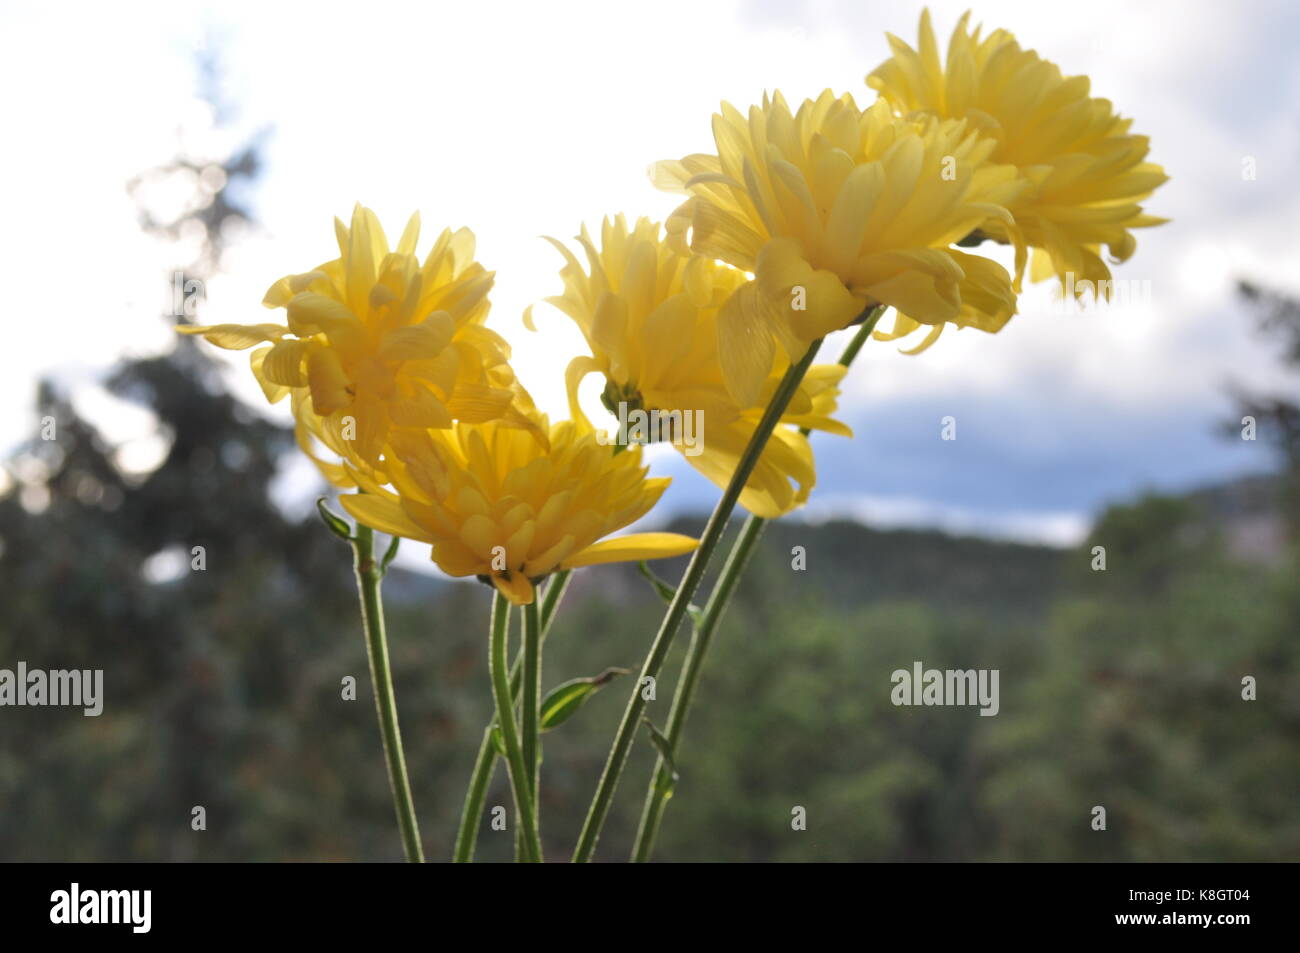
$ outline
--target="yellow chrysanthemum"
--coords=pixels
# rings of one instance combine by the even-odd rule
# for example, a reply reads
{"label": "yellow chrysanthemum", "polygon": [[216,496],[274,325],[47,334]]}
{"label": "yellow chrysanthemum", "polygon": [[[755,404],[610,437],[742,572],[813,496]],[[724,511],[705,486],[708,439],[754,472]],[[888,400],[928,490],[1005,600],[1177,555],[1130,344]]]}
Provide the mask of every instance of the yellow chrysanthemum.
{"label": "yellow chrysanthemum", "polygon": [[419,234],[419,214],[413,215],[392,251],[374,212],[357,205],[350,228],[335,220],[340,257],[304,274],[285,277],[272,285],[263,302],[268,308],[286,308],[288,324],[226,325],[178,328],[226,349],[243,349],[271,342],[251,353],[251,367],[271,403],[291,395],[299,442],[331,481],[340,486],[353,485],[342,466],[317,457],[311,446],[314,437],[339,456],[382,477],[385,451],[392,435],[404,429],[449,428],[455,420],[478,422],[501,418],[523,427],[531,426],[526,414],[532,403],[509,367],[509,345],[484,325],[493,275],[474,260],[474,235],[467,229],[443,231],[422,264],[414,254]]}
{"label": "yellow chrysanthemum", "polygon": [[1144,214],[1140,203],[1168,178],[1161,166],[1147,161],[1149,138],[1129,133],[1131,122],[1116,115],[1109,100],[1090,97],[1087,76],[1064,77],[1058,67],[1031,50],[1022,50],[1012,34],[1000,28],[981,38],[981,29],[968,30],[969,12],[958,21],[942,65],[928,11],[921,13],[919,51],[890,34],[893,56],[867,76],[867,83],[902,114],[922,113],[972,122],[996,143],[991,160],[1018,166],[1032,187],[1008,204],[1016,225],[995,218],[980,228],[990,238],[1017,243],[1017,272],[1024,270],[1024,245],[1036,248],[1031,276],[1035,280],[1074,273],[1076,281],[1108,282],[1102,288],[1110,290],[1111,273],[1099,253],[1104,244],[1115,262],[1127,260],[1137,247],[1130,229],[1160,224],[1167,220]]}
{"label": "yellow chrysanthemum", "polygon": [[[567,262],[560,272],[565,284],[564,294],[546,299],[578,324],[592,353],[570,362],[566,375],[571,416],[588,422],[578,402],[579,385],[588,374],[599,373],[605,378],[604,404],[623,421],[629,412],[657,413],[656,420],[672,422],[659,437],[669,440],[691,465],[721,488],[728,484],[788,363],[782,359],[772,360],[765,387],[754,406],[739,406],[724,384],[718,337],[718,311],[725,301],[749,279],[743,272],[707,258],[680,255],[662,238],[660,225],[642,217],[631,230],[623,215],[604,221],[598,246],[584,226],[577,240],[586,256],[586,268],[564,244],[551,240]],[[820,365],[810,369],[742,492],[740,503],[761,518],[776,518],[806,501],[816,479],[810,442],[796,428],[801,426],[851,436],[849,428],[831,418],[845,367]],[[524,322],[532,328],[531,308]]]}
{"label": "yellow chrysanthemum", "polygon": [[639,447],[620,453],[598,442],[592,429],[570,420],[547,427],[546,418],[536,415],[536,426],[549,432],[549,446],[543,446],[529,433],[500,421],[474,425],[458,423],[448,430],[406,431],[396,436],[396,458],[390,465],[391,491],[368,480],[364,472],[354,474],[366,493],[342,496],[342,503],[353,517],[377,530],[432,544],[432,560],[449,576],[483,576],[516,605],[533,602],[536,581],[553,571],[610,562],[670,557],[693,551],[698,540],[672,533],[646,533],[604,538],[647,514],[671,481],[667,478],[647,478]]}
{"label": "yellow chrysanthemum", "polygon": [[678,246],[756,274],[756,281],[738,288],[718,315],[726,384],[742,404],[753,404],[770,370],[777,341],[791,360],[799,360],[811,341],[853,322],[872,303],[895,306],[904,322],[932,325],[930,342],[946,322],[997,332],[1016,309],[1007,271],[994,262],[948,248],[989,218],[1011,222],[1004,205],[1024,188],[1014,167],[991,165],[986,160],[994,145],[960,121],[900,121],[883,101],[861,111],[849,95],[837,97],[827,90],[792,113],[779,92],[751,109],[748,118],[726,103],[712,123],[717,155],[696,155],[655,165],[656,185],[689,193],[691,197],[670,217],[666,229]]}

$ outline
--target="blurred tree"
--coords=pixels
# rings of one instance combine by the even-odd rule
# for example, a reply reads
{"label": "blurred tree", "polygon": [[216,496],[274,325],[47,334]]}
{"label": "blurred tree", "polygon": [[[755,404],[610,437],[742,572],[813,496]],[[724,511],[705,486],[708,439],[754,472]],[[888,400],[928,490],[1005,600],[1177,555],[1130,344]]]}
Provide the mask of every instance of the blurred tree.
{"label": "blurred tree", "polygon": [[[11,709],[0,722],[0,801],[0,856],[6,859],[107,858],[183,859],[245,855],[256,846],[229,837],[240,777],[231,771],[254,772],[275,735],[273,724],[257,723],[249,709],[281,702],[300,662],[287,642],[267,637],[267,631],[346,617],[354,608],[346,553],[322,546],[318,527],[288,522],[268,492],[280,456],[293,445],[291,431],[257,417],[226,391],[218,366],[191,339],[179,339],[166,355],[122,362],[106,379],[109,392],[150,410],[167,451],[158,465],[143,475],[123,470],[115,452],[50,380],[40,384],[37,403],[40,431],[17,452],[12,466],[20,479],[0,501],[0,570],[8,596],[0,643],[4,659],[44,668],[103,668],[105,675],[105,713],[85,719],[79,710]],[[142,210],[145,227],[168,238],[201,231],[199,256],[177,272],[182,287],[201,287],[219,268],[231,222],[250,218],[228,193],[256,177],[260,164],[254,145],[227,158],[180,156],[157,172],[190,171],[195,195],[175,220],[162,221]],[[221,835],[204,842],[191,829],[191,808],[201,804]]]}
{"label": "blurred tree", "polygon": [[[1281,498],[1292,540],[1300,539],[1300,406],[1294,394],[1281,394],[1252,391],[1238,385],[1234,387],[1241,417],[1250,416],[1257,422],[1259,434],[1270,442],[1281,458],[1284,468]],[[1256,311],[1260,333],[1281,343],[1280,361],[1286,369],[1300,370],[1300,302],[1291,297],[1248,281],[1241,281],[1238,286],[1241,297]],[[1239,438],[1242,424],[1239,420],[1227,423],[1230,436]]]}

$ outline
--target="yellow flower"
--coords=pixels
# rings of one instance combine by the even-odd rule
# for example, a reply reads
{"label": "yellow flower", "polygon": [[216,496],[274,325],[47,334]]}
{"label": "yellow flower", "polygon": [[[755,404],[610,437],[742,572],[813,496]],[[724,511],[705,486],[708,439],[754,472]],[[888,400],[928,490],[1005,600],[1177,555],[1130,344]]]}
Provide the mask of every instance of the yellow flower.
{"label": "yellow flower", "polygon": [[1018,166],[1031,187],[1008,205],[1016,225],[994,218],[979,230],[990,238],[1017,243],[1017,274],[1024,270],[1024,245],[1036,248],[1031,276],[1034,281],[1073,273],[1076,280],[1105,281],[1107,294],[1112,290],[1110,270],[1099,254],[1104,244],[1115,262],[1127,260],[1137,247],[1130,229],[1160,224],[1167,220],[1144,214],[1140,203],[1168,178],[1159,165],[1145,161],[1149,150],[1148,137],[1130,134],[1131,120],[1117,117],[1109,100],[1090,97],[1087,76],[1063,77],[1059,68],[1031,50],[1022,50],[1012,34],[1000,28],[981,38],[981,29],[968,30],[969,12],[960,19],[950,39],[945,65],[941,63],[928,9],[921,16],[919,52],[891,34],[892,57],[867,76],[867,82],[900,113],[924,113],[946,118],[967,119],[995,140],[992,161]]}
{"label": "yellow flower", "polygon": [[[632,433],[646,429],[646,415],[654,411],[647,442],[665,438],[701,473],[721,488],[728,484],[788,363],[774,357],[755,405],[743,407],[732,398],[723,381],[724,350],[720,353],[718,311],[725,301],[750,279],[741,271],[707,258],[682,256],[663,240],[659,224],[642,217],[631,230],[623,215],[603,223],[599,246],[584,227],[577,239],[586,257],[586,268],[564,244],[552,241],[567,262],[560,272],[565,284],[564,294],[546,299],[576,322],[592,353],[570,362],[566,375],[571,417],[588,424],[578,401],[579,385],[589,373],[605,376],[604,403]],[[741,494],[741,505],[762,518],[775,518],[805,502],[816,480],[811,448],[798,426],[852,436],[847,426],[831,419],[845,367],[820,365],[811,368]],[[531,307],[524,322],[533,329]]]}
{"label": "yellow flower", "polygon": [[660,187],[685,191],[691,196],[670,218],[666,227],[675,243],[755,274],[756,282],[741,287],[720,311],[719,324],[728,386],[742,403],[752,403],[770,370],[775,342],[780,342],[790,360],[799,360],[809,343],[852,322],[872,303],[895,306],[902,321],[933,326],[927,345],[947,322],[997,332],[1015,311],[1015,299],[1006,270],[991,261],[948,248],[988,219],[1011,220],[1003,205],[1023,188],[1014,168],[986,163],[993,145],[959,121],[899,120],[882,101],[862,111],[848,94],[838,97],[828,90],[792,112],[779,92],[750,109],[748,118],[725,102],[712,123],[717,155],[697,155],[655,165],[655,181]]}
{"label": "yellow flower", "polygon": [[[343,505],[355,518],[377,530],[432,544],[432,560],[449,576],[483,576],[516,605],[533,602],[535,582],[553,571],[610,562],[670,557],[693,551],[698,541],[673,533],[646,533],[604,538],[647,514],[671,481],[667,478],[647,478],[639,447],[620,453],[598,442],[593,431],[572,420],[549,426],[549,448],[525,431],[496,420],[485,424],[458,423],[448,430],[407,431],[395,436],[397,459],[390,464],[391,491],[377,485],[360,472],[354,474],[366,493],[342,496]],[[546,417],[535,415],[535,425],[547,430]]]}
{"label": "yellow flower", "polygon": [[243,349],[270,342],[252,353],[251,366],[268,399],[274,403],[291,394],[298,441],[330,480],[340,486],[353,485],[342,466],[319,458],[312,449],[312,437],[340,456],[382,478],[385,450],[393,433],[406,429],[449,428],[455,420],[478,422],[502,418],[526,428],[531,400],[518,384],[509,365],[509,345],[484,325],[493,275],[474,260],[474,235],[467,229],[443,231],[422,264],[414,253],[419,233],[419,216],[413,215],[392,252],[374,212],[357,205],[350,228],[335,219],[340,256],[307,273],[280,278],[266,294],[264,305],[287,311],[287,324],[223,325],[178,328],[182,333],[199,334],[222,348]]}

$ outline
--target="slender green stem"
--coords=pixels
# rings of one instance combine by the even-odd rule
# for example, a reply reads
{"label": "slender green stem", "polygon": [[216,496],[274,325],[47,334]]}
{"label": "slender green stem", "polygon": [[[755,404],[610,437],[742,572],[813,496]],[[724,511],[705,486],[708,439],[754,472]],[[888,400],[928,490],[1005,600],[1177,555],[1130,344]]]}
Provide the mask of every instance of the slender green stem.
{"label": "slender green stem", "polygon": [[465,798],[453,856],[453,863],[466,863],[472,861],[476,845],[477,835],[488,788],[494,771],[497,754],[493,742],[493,734],[496,724],[495,715],[485,728],[480,746],[478,750]]}
{"label": "slender green stem", "polygon": [[591,804],[573,858],[576,863],[590,860],[636,734],[646,702],[644,692],[648,679],[657,678],[674,638],[738,500],[772,433],[797,390],[822,342],[818,340],[812,344],[802,358],[787,370],[739,461],[736,469],[708,522],[662,622],[630,697]]}
{"label": "slender green stem", "polygon": [[372,529],[358,522],[352,540],[355,570],[367,643],[370,670],[392,794],[406,858],[410,862],[423,862],[423,854],[400,734],[386,637],[380,588],[383,572],[374,557],[374,535]]}
{"label": "slender green stem", "polygon": [[[675,752],[697,684],[708,645],[752,552],[754,545],[763,532],[767,521],[750,514],[725,563],[719,580],[712,592],[692,636],[683,670],[674,694],[664,734],[671,752]],[[660,754],[645,800],[632,857],[633,862],[645,862],[652,851],[660,820],[671,790],[673,767]]]}
{"label": "slender green stem", "polygon": [[540,829],[539,812],[540,770],[541,756],[540,745],[541,653],[540,624],[538,608],[535,600],[524,607],[522,710],[521,714],[523,754],[533,800],[534,822]]}
{"label": "slender green stem", "polygon": [[[492,739],[497,720],[494,714],[484,731],[467,791],[454,850],[453,862],[465,863],[473,860],[487,792],[494,772],[498,755]],[[572,570],[564,570],[554,576],[543,594],[541,608],[541,638],[543,643],[548,635],[553,617],[568,585]],[[522,678],[522,649],[515,658],[511,672],[511,701],[518,697]]]}
{"label": "slender green stem", "polygon": [[507,641],[509,608],[505,597],[497,592],[493,603],[489,649],[489,659],[494,699],[513,792],[518,822],[523,829],[526,861],[536,863],[542,860],[527,770],[515,721],[509,675],[507,669]]}
{"label": "slender green stem", "polygon": [[[878,305],[865,312],[858,330],[845,348],[838,360],[839,364],[847,368],[851,366],[860,351],[870,338],[871,334],[886,310],[884,305]],[[805,435],[809,432],[806,428],[801,428]]]}
{"label": "slender green stem", "polygon": [[[704,608],[689,645],[682,673],[676,687],[664,733],[670,755],[675,755],[711,640],[767,521],[751,514],[747,519],[727,558],[718,580]],[[646,862],[651,855],[660,822],[670,794],[673,768],[664,756],[660,754],[646,794],[643,810],[631,859],[635,862]],[[858,330],[841,355],[839,362],[842,366],[850,366],[876,326],[884,310],[878,307],[867,313]],[[805,428],[800,429],[805,436],[810,432]]]}
{"label": "slender green stem", "polygon": [[559,571],[548,585],[542,599],[541,616],[542,639],[544,641],[549,630],[554,615],[569,583],[572,570],[565,570]]}
{"label": "slender green stem", "polygon": [[[522,684],[522,667],[517,671],[512,668],[510,685],[511,693],[512,709],[517,724],[520,717],[519,697]],[[515,829],[514,844],[514,862],[519,863],[523,861],[527,854],[523,824],[517,824]],[[520,646],[515,655],[515,661],[522,666],[524,655],[523,643],[524,635],[524,625],[521,614],[519,641]],[[525,754],[525,768],[527,772],[530,792],[532,797],[531,771]],[[520,678],[514,678],[516,674],[520,674]],[[521,749],[523,743],[521,734]]]}

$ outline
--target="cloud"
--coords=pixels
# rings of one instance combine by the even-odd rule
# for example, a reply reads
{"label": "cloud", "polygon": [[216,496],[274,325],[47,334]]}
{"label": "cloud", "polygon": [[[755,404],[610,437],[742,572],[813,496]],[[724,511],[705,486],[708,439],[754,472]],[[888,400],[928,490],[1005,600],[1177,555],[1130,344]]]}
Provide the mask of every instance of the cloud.
{"label": "cloud", "polygon": [[[268,283],[333,256],[332,219],[363,199],[395,230],[418,207],[428,233],[446,225],[474,227],[481,260],[498,274],[492,323],[515,344],[518,370],[545,410],[564,414],[562,370],[581,342],[559,314],[538,312],[544,333],[529,336],[518,320],[524,307],[559,289],[558,257],[538,236],[568,237],[606,213],[666,215],[676,200],[653,190],[643,174],[649,161],[709,148],[709,115],[724,98],[743,106],[773,87],[799,98],[829,86],[869,100],[862,76],[888,53],[883,30],[914,37],[917,5],[833,0],[763,3],[562,4],[370,5],[342,16],[321,5],[154,3],[126,19],[108,8],[82,7],[75,32],[64,29],[59,10],[9,5],[0,14],[0,82],[23,93],[0,100],[0,122],[18,147],[0,154],[0,174],[11,187],[0,257],[6,264],[8,345],[0,354],[0,447],[25,436],[34,379],[51,368],[81,381],[86,365],[108,366],[124,349],[143,354],[168,347],[169,331],[158,315],[167,294],[169,252],[141,236],[124,184],[130,176],[172,157],[176,128],[195,128],[193,56],[209,34],[222,38],[227,92],[239,106],[239,131],[274,125],[257,209],[261,223],[209,287],[205,321],[255,321]],[[818,511],[875,512],[1025,533],[1037,522],[1059,528],[1142,486],[1180,487],[1265,465],[1264,454],[1223,443],[1209,432],[1225,411],[1228,380],[1282,381],[1232,291],[1239,275],[1299,291],[1300,136],[1290,107],[1300,93],[1300,62],[1291,54],[1300,12],[1281,1],[1220,5],[1100,0],[1080,19],[1043,3],[988,2],[975,12],[986,25],[1004,25],[1069,72],[1085,72],[1151,142],[1174,178],[1150,204],[1174,223],[1139,235],[1139,252],[1116,274],[1151,286],[1150,302],[1126,312],[1056,315],[1044,289],[1029,292],[1010,327],[994,339],[973,331],[946,335],[927,354],[907,359],[885,344],[870,345],[846,388],[843,413],[860,435],[851,443],[819,437]],[[708,508],[717,492],[670,456],[660,460],[680,480],[666,499],[675,508]],[[237,354],[228,379],[260,411],[283,416],[284,408],[266,408]],[[941,35],[968,3],[932,3]],[[940,443],[936,421],[949,413],[959,417],[959,441]],[[1243,158],[1255,159],[1256,178],[1243,178]]]}

